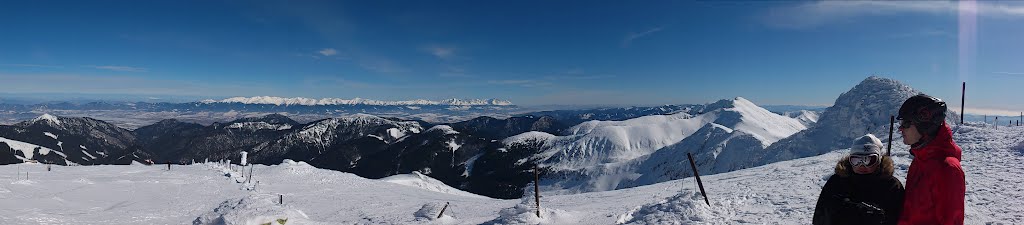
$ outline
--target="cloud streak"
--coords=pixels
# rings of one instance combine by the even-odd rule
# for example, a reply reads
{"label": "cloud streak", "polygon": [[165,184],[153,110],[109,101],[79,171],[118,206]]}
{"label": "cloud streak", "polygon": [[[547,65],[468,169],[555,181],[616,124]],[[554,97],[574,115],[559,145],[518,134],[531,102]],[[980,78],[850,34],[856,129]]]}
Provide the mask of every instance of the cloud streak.
{"label": "cloud streak", "polygon": [[119,66],[101,66],[89,65],[91,66],[86,66],[91,68],[98,69],[108,70],[122,72],[148,72],[148,69],[139,67]]}
{"label": "cloud streak", "polygon": [[448,47],[438,46],[434,45],[436,46],[428,46],[423,48],[423,50],[432,55],[440,59],[444,60],[448,60],[452,59],[456,57],[456,49],[453,47]]}
{"label": "cloud streak", "polygon": [[641,38],[647,36],[654,34],[654,33],[662,31],[664,29],[661,27],[656,27],[639,33],[633,32],[629,33],[624,39],[622,43],[623,48],[624,47],[629,47],[635,39]]}
{"label": "cloud streak", "polygon": [[0,65],[4,66],[15,67],[25,67],[44,68],[63,68],[63,66],[46,65],[36,64],[0,64]]}
{"label": "cloud streak", "polygon": [[1005,75],[1009,75],[1024,76],[1024,72],[993,72],[993,74]]}
{"label": "cloud streak", "polygon": [[319,51],[317,52],[320,54],[324,56],[332,56],[337,54],[337,50],[336,50],[332,48],[326,48]]}
{"label": "cloud streak", "polygon": [[773,27],[791,29],[797,29],[812,28],[834,23],[850,22],[858,18],[875,16],[896,15],[911,13],[955,16],[962,10],[974,11],[981,16],[997,18],[1024,18],[1024,5],[1003,4],[1006,2],[985,2],[977,1],[977,8],[960,8],[958,2],[952,1],[815,1],[770,9],[759,17],[766,24]]}

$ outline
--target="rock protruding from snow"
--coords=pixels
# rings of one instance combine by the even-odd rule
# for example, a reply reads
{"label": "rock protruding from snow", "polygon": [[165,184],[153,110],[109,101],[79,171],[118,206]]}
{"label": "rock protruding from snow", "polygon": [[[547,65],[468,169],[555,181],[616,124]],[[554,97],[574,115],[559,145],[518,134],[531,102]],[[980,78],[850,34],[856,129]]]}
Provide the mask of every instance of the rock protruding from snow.
{"label": "rock protruding from snow", "polygon": [[[894,116],[904,101],[910,97],[922,93],[908,86],[893,79],[871,76],[841,95],[832,106],[826,109],[821,115],[817,123],[811,128],[778,142],[767,149],[771,153],[764,159],[763,163],[768,163],[822,154],[833,150],[847,148],[853,139],[868,134],[873,134],[878,137],[888,137],[889,124],[890,116]],[[947,122],[958,121],[959,116],[948,110],[947,115]]]}
{"label": "rock protruding from snow", "polygon": [[210,99],[201,101],[201,103],[209,104],[218,103],[264,104],[273,105],[303,105],[307,106],[328,105],[366,105],[389,106],[405,106],[428,105],[470,106],[509,106],[513,105],[510,101],[494,99],[488,99],[484,100],[478,99],[448,99],[439,101],[421,100],[397,101],[385,101],[357,98],[353,99],[325,98],[318,99],[298,97],[294,98],[290,98],[267,96],[257,96],[255,97],[234,97],[221,100],[214,100]]}

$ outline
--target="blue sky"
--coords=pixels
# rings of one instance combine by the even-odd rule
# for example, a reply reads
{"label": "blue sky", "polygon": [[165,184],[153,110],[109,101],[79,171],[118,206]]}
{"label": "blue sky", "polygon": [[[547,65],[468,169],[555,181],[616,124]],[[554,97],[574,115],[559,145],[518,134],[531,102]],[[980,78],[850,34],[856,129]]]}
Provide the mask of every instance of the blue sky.
{"label": "blue sky", "polygon": [[1020,83],[1024,83],[1024,42],[1024,3],[987,1],[971,4],[929,1],[871,2],[813,2],[665,1],[644,3],[601,1],[439,1],[263,1],[26,1],[6,3],[0,9],[0,77],[7,94],[70,93],[148,96],[181,96],[210,97],[255,96],[366,98],[385,100],[463,98],[500,98],[524,105],[553,104],[637,105],[699,103],[740,96],[762,104],[830,105],[840,94],[873,73],[893,78],[941,98],[958,101],[960,81],[968,81],[968,107],[1022,111]]}

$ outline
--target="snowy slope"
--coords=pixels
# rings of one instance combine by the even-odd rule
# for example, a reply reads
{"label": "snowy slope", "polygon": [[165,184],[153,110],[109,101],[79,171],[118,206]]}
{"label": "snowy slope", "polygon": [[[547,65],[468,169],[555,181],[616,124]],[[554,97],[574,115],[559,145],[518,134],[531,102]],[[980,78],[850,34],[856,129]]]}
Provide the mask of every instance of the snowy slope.
{"label": "snowy slope", "polygon": [[[810,221],[817,196],[836,162],[847,150],[839,150],[820,155],[701,177],[712,206],[706,206],[692,178],[611,191],[564,195],[541,194],[542,218],[534,217],[532,194],[522,200],[501,200],[453,195],[377,180],[365,179],[351,174],[314,168],[300,161],[271,166],[256,165],[251,179],[259,184],[244,184],[249,170],[233,169],[217,163],[175,166],[168,172],[164,166],[55,166],[48,173],[42,164],[0,165],[0,220],[13,224],[258,224],[287,218],[287,224],[652,224],[806,224]],[[964,148],[963,163],[967,176],[966,209],[966,224],[1024,224],[1024,190],[1018,186],[1024,182],[1024,169],[1016,163],[1024,160],[1024,127],[994,128],[973,124],[959,129],[953,139]],[[910,161],[905,145],[893,147],[898,178],[903,179]],[[441,219],[435,219],[447,201],[449,205]],[[284,205],[278,203],[279,195],[284,197]]]}
{"label": "snowy slope", "polygon": [[[735,146],[736,151],[749,151],[760,150],[776,141],[806,128],[797,120],[769,112],[740,97],[730,100],[723,100],[707,105],[702,114],[694,116],[685,113],[648,116],[622,121],[589,121],[568,129],[565,136],[546,137],[535,133],[524,134],[531,137],[547,139],[542,152],[535,157],[548,172],[572,178],[555,181],[541,182],[546,186],[545,190],[559,190],[567,192],[610,190],[625,186],[624,182],[632,181],[640,176],[653,171],[653,169],[636,169],[641,164],[653,164],[645,162],[648,156],[657,151],[676,152],[689,151],[696,148],[689,144],[678,145],[696,132],[711,129],[718,129],[731,135],[749,137],[748,141],[735,141],[731,146]],[[761,155],[736,152],[737,157],[733,160],[742,165],[750,165],[749,161]],[[725,146],[730,139],[718,139],[709,146]],[[505,140],[515,140],[524,138],[515,136]],[[732,170],[743,166],[727,166]],[[707,139],[701,136],[698,145]],[[744,154],[749,158],[740,158]]]}
{"label": "snowy slope", "polygon": [[395,175],[380,179],[378,180],[413,187],[414,187],[436,192],[449,194],[469,197],[486,198],[486,197],[463,191],[446,185],[442,182],[427,176],[419,172],[414,172],[409,174],[405,174]]}
{"label": "snowy slope", "polygon": [[818,121],[820,114],[819,112],[815,111],[803,110],[798,111],[788,112],[783,115],[799,120],[803,124],[808,127],[809,127]]}

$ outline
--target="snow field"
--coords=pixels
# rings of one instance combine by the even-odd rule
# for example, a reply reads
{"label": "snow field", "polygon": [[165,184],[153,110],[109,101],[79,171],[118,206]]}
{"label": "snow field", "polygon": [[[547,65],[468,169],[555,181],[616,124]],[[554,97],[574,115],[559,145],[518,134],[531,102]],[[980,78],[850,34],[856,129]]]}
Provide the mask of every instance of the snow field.
{"label": "snow field", "polygon": [[[165,165],[95,166],[53,166],[53,171],[46,172],[46,165],[31,163],[0,166],[0,220],[14,224],[261,224],[287,218],[287,224],[806,224],[810,219],[821,187],[832,173],[833,165],[847,150],[837,150],[822,155],[785,161],[752,168],[702,177],[711,205],[706,205],[692,177],[620,190],[561,195],[541,192],[542,217],[536,217],[532,193],[516,201],[443,193],[456,189],[445,186],[428,177],[411,174],[394,176],[391,181],[365,179],[351,174],[314,168],[302,162],[286,161],[278,165],[253,167],[252,184],[243,183],[250,174],[248,168],[212,163],[176,166],[168,172]],[[1024,127],[986,127],[976,123],[958,128],[954,138],[964,150],[963,167],[967,175],[966,224],[1019,224],[1024,223],[1024,169]],[[903,180],[910,162],[906,147],[898,139],[893,142],[893,153],[897,169],[896,176]],[[436,218],[446,202],[450,203],[441,219]],[[283,195],[284,205],[277,201]]]}

